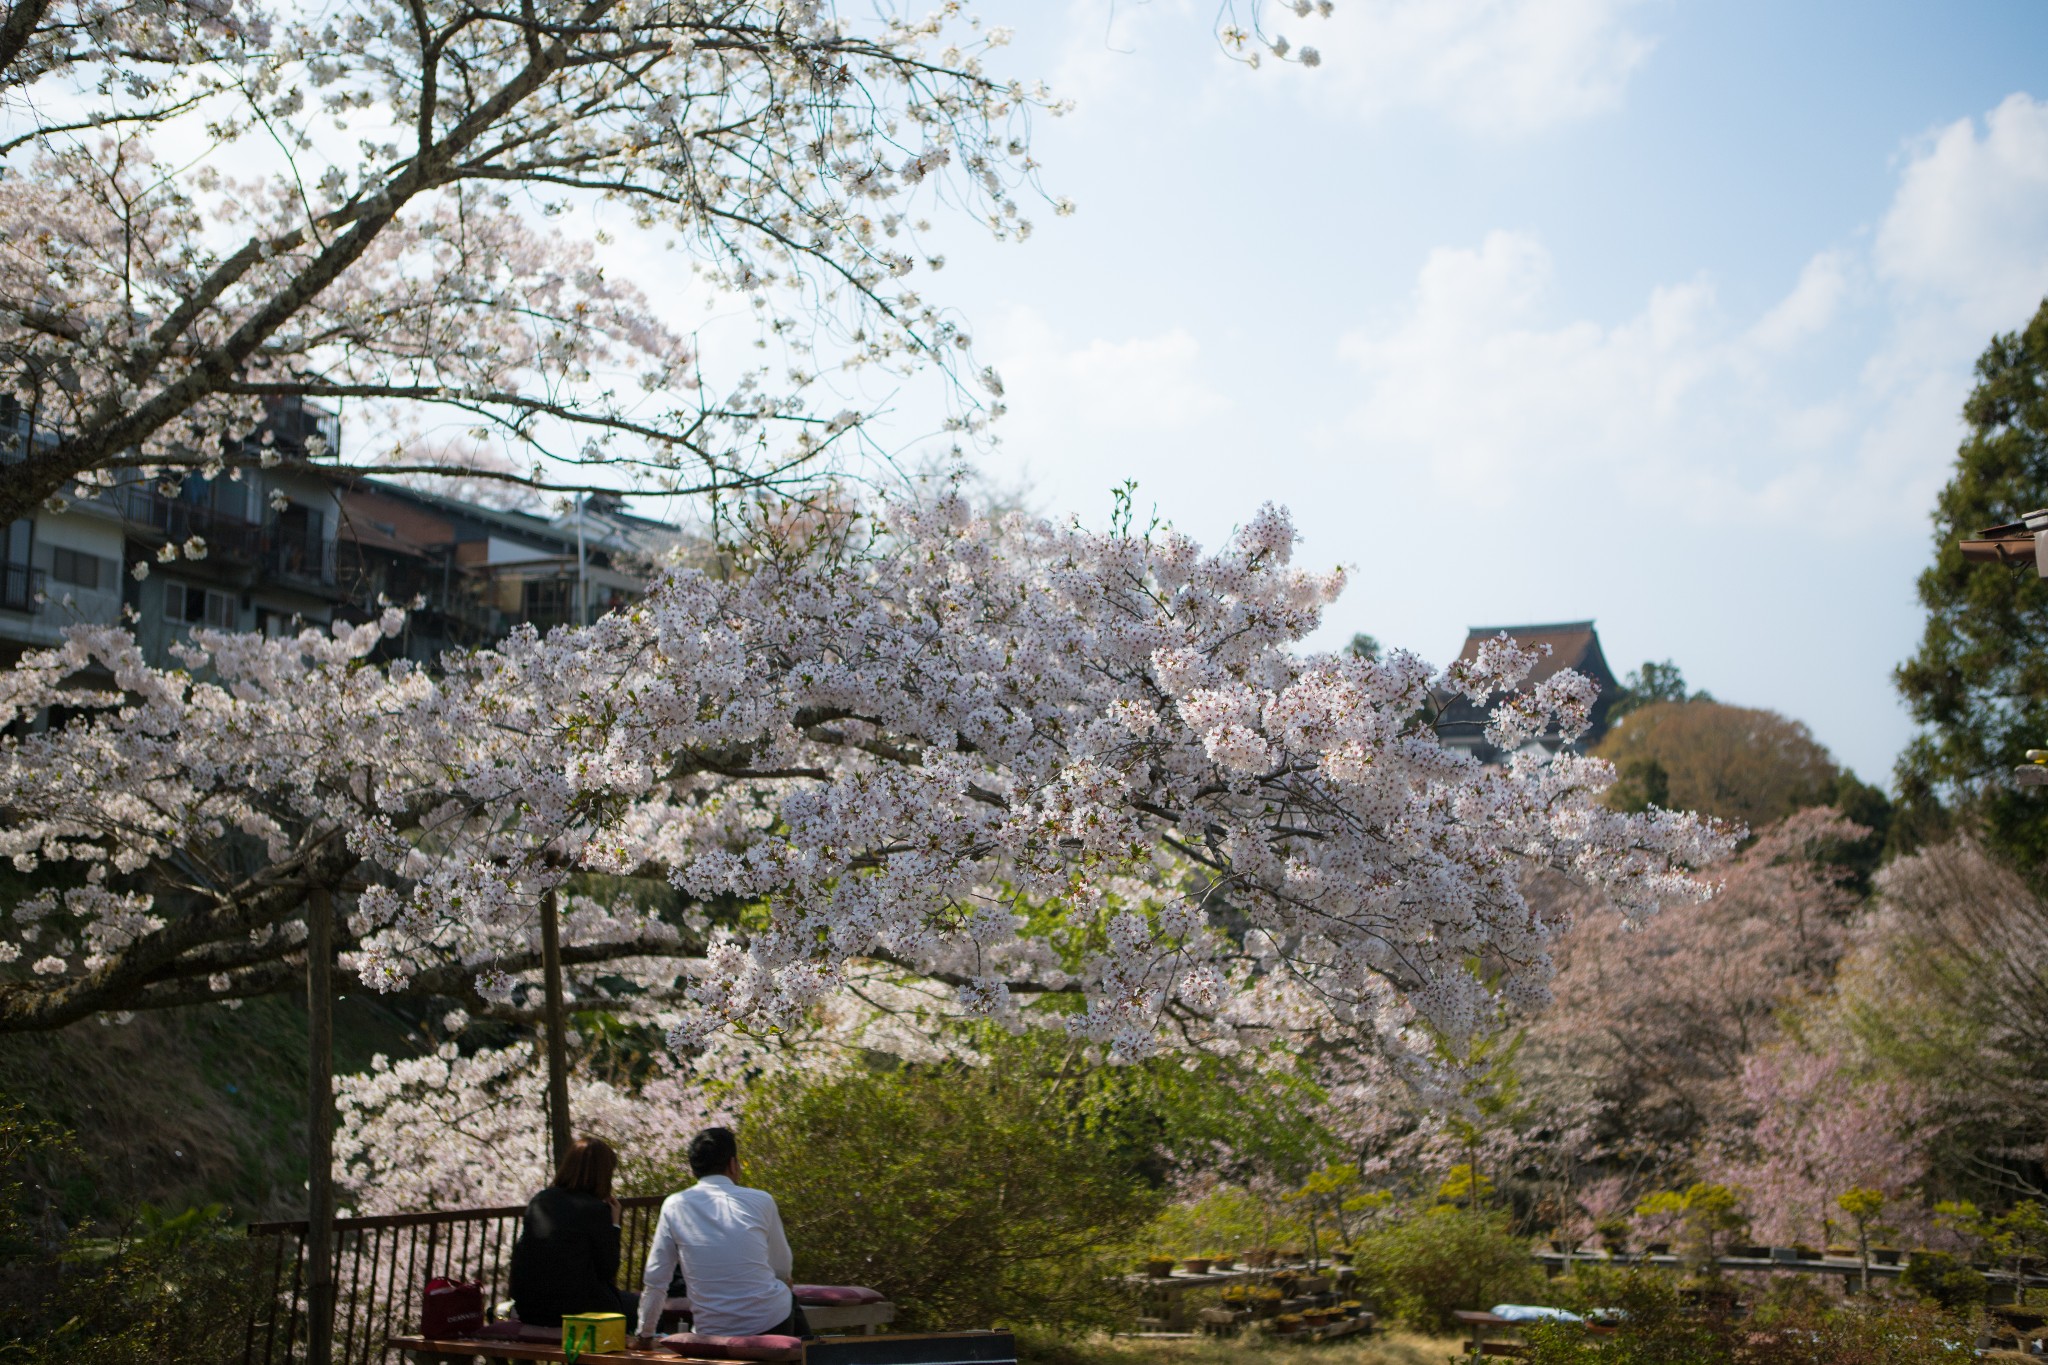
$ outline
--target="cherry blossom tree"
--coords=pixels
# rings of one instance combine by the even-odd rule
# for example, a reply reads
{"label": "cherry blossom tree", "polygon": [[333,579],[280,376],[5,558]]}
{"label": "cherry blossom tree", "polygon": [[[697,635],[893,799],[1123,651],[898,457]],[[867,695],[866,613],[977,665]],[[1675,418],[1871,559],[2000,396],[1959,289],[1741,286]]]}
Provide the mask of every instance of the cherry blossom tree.
{"label": "cherry blossom tree", "polygon": [[[0,378],[45,438],[19,444],[0,473],[0,521],[117,470],[209,470],[280,455],[245,438],[270,398],[357,400],[433,415],[497,434],[523,457],[517,478],[555,488],[626,482],[668,491],[723,488],[789,473],[855,425],[857,410],[812,410],[820,366],[938,364],[962,378],[968,336],[912,278],[940,263],[918,247],[926,212],[949,205],[1012,241],[1032,231],[1016,191],[1032,182],[1027,113],[1060,111],[1047,93],[984,68],[1007,35],[946,4],[924,20],[843,18],[830,4],[765,0],[567,0],[515,7],[363,0],[315,11],[268,11],[253,3],[122,5],[18,0],[2,24],[7,126],[0,212]],[[608,232],[671,247],[713,287],[751,300],[769,363],[711,363],[602,258]],[[991,374],[975,399],[960,385],[962,421],[985,418],[1001,385]],[[574,211],[610,225],[585,236],[558,227]],[[332,464],[338,451],[288,452]]]}
{"label": "cherry blossom tree", "polygon": [[[283,458],[339,466],[340,451],[253,442],[266,402],[294,398],[358,404],[389,431],[350,459],[393,473],[483,475],[533,489],[709,491],[792,482],[861,428],[863,370],[940,369],[953,426],[973,430],[1001,411],[1001,379],[972,365],[970,333],[921,282],[944,264],[927,215],[956,214],[1008,242],[1029,237],[1038,193],[1031,116],[1064,111],[1043,86],[989,68],[1009,34],[947,0],[925,16],[845,12],[825,0],[558,0],[502,8],[454,0],[353,0],[311,11],[246,0],[12,0],[0,16],[0,390],[26,410],[32,434],[0,453],[0,524],[127,470],[170,478]],[[650,301],[643,266],[622,279],[606,252],[622,242],[644,263],[664,252],[750,321],[686,336],[673,297]],[[1238,56],[1316,64],[1315,51],[1225,15],[1223,40]],[[481,460],[446,460],[423,438],[434,423],[496,442]]]}
{"label": "cherry blossom tree", "polygon": [[1557,1006],[1534,1026],[1530,1065],[1547,1095],[1580,1094],[1602,1114],[1603,1139],[1611,1148],[1632,1147],[1680,1160],[1706,1125],[1739,1108],[1741,1076],[1749,1058],[1778,1039],[1785,1009],[1816,998],[1830,986],[1860,904],[1830,854],[1865,832],[1830,809],[1812,807],[1772,826],[1725,868],[1720,893],[1711,901],[1637,924],[1594,913],[1575,913],[1584,891],[1562,882],[1547,882],[1538,890],[1572,926],[1562,940]]}
{"label": "cherry blossom tree", "polygon": [[1915,1216],[1917,1185],[1925,1173],[1926,1099],[1910,1082],[1876,1073],[1840,1047],[1812,1049],[1790,1042],[1761,1052],[1746,1062],[1740,1086],[1746,1114],[1709,1135],[1703,1162],[1711,1178],[1745,1191],[1755,1233],[1780,1245],[1824,1241],[1830,1225],[1841,1221],[1839,1200],[1852,1191],[1876,1191],[1903,1226],[1926,1221]]}
{"label": "cherry blossom tree", "polygon": [[[1174,1019],[1227,1027],[1226,1002],[1285,976],[1333,1029],[1369,1027],[1397,1000],[1441,1043],[1472,1038],[1496,1008],[1543,1001],[1558,923],[1521,893],[1530,868],[1567,872],[1632,915],[1707,893],[1692,871],[1726,850],[1726,834],[1692,815],[1614,813],[1597,802],[1612,770],[1569,754],[1486,769],[1438,743],[1427,719],[1436,694],[1502,695],[1491,724],[1502,749],[1549,725],[1583,726],[1592,687],[1568,672],[1521,690],[1533,658],[1504,638],[1441,673],[1402,651],[1380,661],[1294,652],[1342,581],[1291,567],[1292,526],[1267,508],[1216,554],[1171,531],[1143,537],[986,518],[952,494],[925,505],[765,517],[724,577],[674,570],[643,601],[586,629],[524,634],[432,673],[367,657],[398,619],[283,640],[196,633],[181,670],[149,669],[121,630],[78,628],[63,649],[30,656],[3,681],[10,716],[70,707],[70,724],[0,739],[0,851],[50,883],[17,906],[8,955],[33,966],[0,988],[0,1028],[52,1027],[92,1014],[283,990],[293,979],[309,889],[340,896],[339,952],[365,985],[516,1012],[532,993],[538,901],[577,874],[666,874],[688,902],[681,920],[565,906],[565,961],[606,964],[575,982],[577,996],[658,1024],[685,1050],[723,1032],[788,1026],[868,964],[896,967],[953,987],[962,1009],[1001,1017],[1046,991],[1084,998],[1066,1025],[1119,1057],[1144,1056]],[[97,669],[114,688],[78,688]]]}

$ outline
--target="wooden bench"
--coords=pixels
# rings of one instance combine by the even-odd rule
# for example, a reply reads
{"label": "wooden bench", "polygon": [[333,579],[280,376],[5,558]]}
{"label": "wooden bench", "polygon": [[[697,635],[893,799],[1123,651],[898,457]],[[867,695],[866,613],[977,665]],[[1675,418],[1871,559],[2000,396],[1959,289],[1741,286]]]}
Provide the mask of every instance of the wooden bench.
{"label": "wooden bench", "polygon": [[[820,1338],[802,1343],[801,1365],[1018,1365],[1013,1335],[1000,1331],[973,1331],[950,1333],[906,1333]],[[453,1362],[485,1359],[566,1365],[566,1357],[559,1344],[505,1339],[392,1336],[387,1345],[422,1362]],[[577,1365],[674,1365],[695,1361],[698,1365],[733,1365],[732,1360],[692,1356],[674,1349],[630,1347],[622,1352],[581,1352]]]}
{"label": "wooden bench", "polygon": [[1475,1360],[1488,1357],[1523,1358],[1528,1355],[1528,1347],[1518,1340],[1492,1340],[1494,1333],[1504,1333],[1517,1337],[1524,1324],[1518,1320],[1507,1319],[1486,1311],[1456,1310],[1453,1316],[1472,1331],[1472,1337],[1463,1343],[1462,1352]]}
{"label": "wooden bench", "polygon": [[[891,1323],[896,1315],[896,1306],[885,1298],[870,1302],[843,1304],[809,1301],[800,1292],[795,1298],[812,1330],[822,1334],[839,1333],[858,1328],[870,1335]],[[669,1298],[665,1304],[665,1314],[680,1312],[687,1321],[688,1301],[686,1297]]]}

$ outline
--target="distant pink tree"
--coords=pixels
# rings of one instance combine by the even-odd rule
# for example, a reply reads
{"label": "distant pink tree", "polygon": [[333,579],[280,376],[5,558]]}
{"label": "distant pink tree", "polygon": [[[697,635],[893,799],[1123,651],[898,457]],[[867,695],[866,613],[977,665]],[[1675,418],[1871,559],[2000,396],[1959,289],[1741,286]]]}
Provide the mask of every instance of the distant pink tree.
{"label": "distant pink tree", "polygon": [[[1798,812],[1764,831],[1726,869],[1720,893],[1706,903],[1670,909],[1644,921],[1577,913],[1559,948],[1554,1005],[1532,1027],[1530,1065],[1546,1089],[1563,1084],[1587,1090],[1608,1121],[1607,1138],[1649,1151],[1682,1152],[1710,1125],[1743,1108],[1742,1079],[1748,1058],[1779,1040],[1785,1007],[1824,992],[1846,947],[1847,925],[1860,906],[1828,854],[1869,832],[1827,808]],[[1570,913],[1578,892],[1553,882],[1548,890]]]}
{"label": "distant pink tree", "polygon": [[1886,1196],[1887,1206],[1880,1221],[1901,1231],[1916,1230],[1923,1221],[1916,1188],[1926,1174],[1927,1101],[1911,1082],[1871,1075],[1840,1047],[1811,1049],[1787,1042],[1748,1059],[1739,1084],[1745,1113],[1733,1115],[1708,1136],[1700,1161],[1707,1177],[1745,1191],[1754,1235],[1778,1244],[1825,1241],[1830,1223],[1844,1222],[1836,1201],[1851,1189],[1874,1189]]}

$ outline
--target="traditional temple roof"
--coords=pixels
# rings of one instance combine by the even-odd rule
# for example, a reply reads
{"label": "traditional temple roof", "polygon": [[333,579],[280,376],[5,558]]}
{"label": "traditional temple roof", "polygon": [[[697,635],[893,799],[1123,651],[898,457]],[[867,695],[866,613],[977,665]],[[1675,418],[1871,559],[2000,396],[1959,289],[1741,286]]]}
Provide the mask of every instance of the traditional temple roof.
{"label": "traditional temple roof", "polygon": [[[1600,697],[1593,707],[1589,729],[1572,746],[1581,750],[1590,749],[1605,734],[1607,710],[1620,686],[1606,661],[1592,620],[1566,622],[1478,627],[1471,627],[1458,658],[1471,660],[1482,644],[1503,634],[1540,655],[1524,685],[1533,685],[1568,667],[1594,681],[1600,687]],[[1446,702],[1438,728],[1445,743],[1471,751],[1485,762],[1503,757],[1484,738],[1487,710],[1460,696]],[[1562,737],[1552,734],[1540,738],[1549,748],[1563,747]]]}

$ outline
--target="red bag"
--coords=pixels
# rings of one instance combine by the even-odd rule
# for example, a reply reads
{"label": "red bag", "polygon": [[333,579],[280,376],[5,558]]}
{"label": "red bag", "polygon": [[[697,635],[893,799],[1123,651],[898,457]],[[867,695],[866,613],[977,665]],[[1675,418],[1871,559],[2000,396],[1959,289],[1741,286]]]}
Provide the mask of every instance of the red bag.
{"label": "red bag", "polygon": [[434,1276],[425,1283],[421,1334],[428,1339],[459,1338],[479,1329],[485,1325],[483,1294],[481,1285]]}

